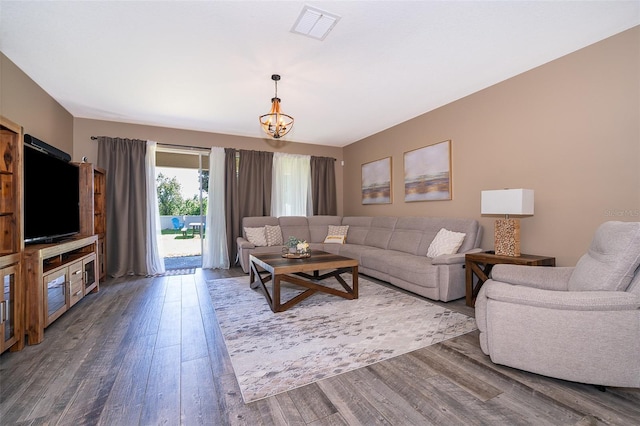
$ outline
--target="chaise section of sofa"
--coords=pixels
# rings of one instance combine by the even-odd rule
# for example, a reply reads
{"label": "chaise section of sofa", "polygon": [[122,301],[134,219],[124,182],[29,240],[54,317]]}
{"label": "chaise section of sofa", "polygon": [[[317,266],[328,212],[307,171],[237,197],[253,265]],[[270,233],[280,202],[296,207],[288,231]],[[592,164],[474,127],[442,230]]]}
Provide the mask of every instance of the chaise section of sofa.
{"label": "chaise section of sofa", "polygon": [[[284,217],[268,217],[248,217],[243,219],[243,236],[237,239],[239,260],[244,272],[249,272],[249,255],[255,253],[280,253],[282,245],[256,246],[248,241],[245,229],[280,225],[283,242],[292,236],[309,242],[312,250],[321,250],[355,259],[359,262],[359,272],[387,282],[395,286],[434,300],[451,301],[465,296],[464,253],[480,251],[482,229],[476,220],[463,218],[401,217],[338,216]],[[441,229],[465,234],[464,240],[456,253],[431,258],[427,256],[428,249]],[[349,226],[345,244],[334,244],[324,243],[330,226]]]}

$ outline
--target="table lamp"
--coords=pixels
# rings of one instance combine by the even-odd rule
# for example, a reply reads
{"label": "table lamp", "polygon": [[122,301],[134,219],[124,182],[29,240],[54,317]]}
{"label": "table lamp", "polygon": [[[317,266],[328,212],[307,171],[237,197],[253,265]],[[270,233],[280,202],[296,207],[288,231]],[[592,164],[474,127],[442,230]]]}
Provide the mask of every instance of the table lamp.
{"label": "table lamp", "polygon": [[509,215],[534,215],[534,190],[526,189],[504,189],[502,190],[489,190],[481,192],[481,214],[494,215],[505,215],[505,219],[497,219],[495,223],[494,243],[496,255],[520,256],[520,223],[519,219],[509,218]]}

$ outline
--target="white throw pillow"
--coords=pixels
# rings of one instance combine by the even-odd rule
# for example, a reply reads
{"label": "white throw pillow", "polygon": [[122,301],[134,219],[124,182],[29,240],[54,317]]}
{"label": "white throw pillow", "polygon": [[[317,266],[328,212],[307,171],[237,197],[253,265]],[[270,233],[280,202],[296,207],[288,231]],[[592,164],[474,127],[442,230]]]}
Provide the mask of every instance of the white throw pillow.
{"label": "white throw pillow", "polygon": [[256,246],[267,246],[267,242],[266,238],[265,229],[264,227],[253,228],[245,227],[244,230],[247,237],[248,241]]}
{"label": "white throw pillow", "polygon": [[265,227],[266,241],[268,246],[283,245],[283,239],[281,229],[279,225],[274,226],[266,225]]}
{"label": "white throw pillow", "polygon": [[328,225],[328,236],[338,236],[342,235],[343,236],[347,236],[349,226],[347,225],[342,226]]}
{"label": "white throw pillow", "polygon": [[346,235],[329,235],[325,238],[324,243],[335,244],[344,244],[346,239]]}
{"label": "white throw pillow", "polygon": [[466,234],[464,233],[455,232],[442,228],[431,243],[427,252],[427,257],[435,258],[435,257],[446,254],[455,254],[462,244]]}

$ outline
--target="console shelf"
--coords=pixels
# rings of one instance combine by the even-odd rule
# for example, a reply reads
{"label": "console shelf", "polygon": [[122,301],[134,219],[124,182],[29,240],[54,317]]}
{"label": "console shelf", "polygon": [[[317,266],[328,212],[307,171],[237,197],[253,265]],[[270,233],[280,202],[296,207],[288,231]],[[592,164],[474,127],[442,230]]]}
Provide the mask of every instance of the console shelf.
{"label": "console shelf", "polygon": [[44,338],[44,329],[75,304],[83,297],[89,293],[98,291],[99,287],[97,256],[98,235],[90,235],[55,244],[42,244],[25,247],[24,254],[26,273],[27,300],[26,305],[26,330],[29,344],[41,343]]}

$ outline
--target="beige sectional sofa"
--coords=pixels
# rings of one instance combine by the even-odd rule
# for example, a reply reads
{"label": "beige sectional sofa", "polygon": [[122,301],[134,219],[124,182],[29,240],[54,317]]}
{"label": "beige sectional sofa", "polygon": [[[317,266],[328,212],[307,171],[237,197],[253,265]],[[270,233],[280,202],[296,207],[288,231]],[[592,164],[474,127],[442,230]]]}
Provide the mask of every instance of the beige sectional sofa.
{"label": "beige sectional sofa", "polygon": [[[284,242],[291,236],[309,242],[312,250],[321,250],[359,260],[359,272],[382,280],[409,291],[434,300],[451,301],[465,296],[464,253],[479,251],[482,229],[475,219],[422,217],[315,216],[307,217],[294,216],[277,218],[268,216],[264,217],[247,217],[243,219],[243,236],[237,239],[239,261],[245,273],[249,273],[249,254],[282,252],[282,245],[257,246],[248,241],[244,228],[258,228],[267,225],[280,227]],[[426,255],[431,243],[442,228],[451,231],[465,234],[462,244],[455,254],[443,255],[431,258]],[[330,225],[339,226],[349,225],[345,244],[334,244],[324,243]]]}

